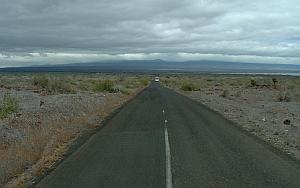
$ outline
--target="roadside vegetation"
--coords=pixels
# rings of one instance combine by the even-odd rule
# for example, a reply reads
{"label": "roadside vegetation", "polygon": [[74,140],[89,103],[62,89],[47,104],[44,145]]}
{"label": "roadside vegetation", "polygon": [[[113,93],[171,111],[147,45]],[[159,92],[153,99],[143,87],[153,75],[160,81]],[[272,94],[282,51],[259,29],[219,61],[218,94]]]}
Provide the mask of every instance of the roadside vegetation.
{"label": "roadside vegetation", "polygon": [[232,95],[236,94],[238,88],[242,89],[243,88],[247,89],[260,90],[268,90],[272,91],[272,97],[275,102],[287,102],[299,99],[300,95],[297,91],[300,91],[300,81],[299,77],[293,77],[279,76],[275,77],[271,76],[254,76],[222,75],[192,75],[168,75],[162,76],[161,81],[165,86],[176,89],[179,89],[183,91],[196,91],[208,89],[216,89],[217,91],[222,90],[221,96],[227,95],[229,92]]}
{"label": "roadside vegetation", "polygon": [[114,93],[118,92],[118,89],[114,87],[116,86],[115,85],[113,81],[111,80],[100,80],[102,81],[97,81],[99,82],[95,83],[94,90],[96,92],[107,92]]}
{"label": "roadside vegetation", "polygon": [[75,93],[75,87],[73,86],[71,81],[70,78],[66,77],[59,76],[51,76],[44,74],[37,74],[39,75],[34,75],[32,81],[33,81],[33,85],[37,87],[39,89],[49,93],[49,94],[68,93]]}
{"label": "roadside vegetation", "polygon": [[19,103],[18,98],[15,97],[10,94],[11,93],[6,92],[0,99],[0,119],[2,119],[7,118],[10,114],[15,113],[19,110]]}
{"label": "roadside vegetation", "polygon": [[0,183],[0,187],[27,187],[34,178],[41,176],[54,166],[57,161],[64,157],[69,146],[74,140],[84,133],[95,129],[99,126],[101,121],[111,112],[132,97],[149,83],[150,77],[142,75],[132,75],[122,74],[118,75],[104,74],[67,74],[49,73],[33,74],[18,73],[14,74],[0,74]]}
{"label": "roadside vegetation", "polygon": [[181,87],[181,90],[186,91],[195,91],[199,89],[196,89],[196,86],[194,84],[190,83],[183,83]]}
{"label": "roadside vegetation", "polygon": [[226,117],[250,132],[255,135],[270,143],[274,146],[300,159],[300,81],[300,77],[286,76],[242,75],[225,75],[189,74],[183,75],[173,74],[161,76],[161,81],[164,85],[206,105],[210,108],[222,114]]}

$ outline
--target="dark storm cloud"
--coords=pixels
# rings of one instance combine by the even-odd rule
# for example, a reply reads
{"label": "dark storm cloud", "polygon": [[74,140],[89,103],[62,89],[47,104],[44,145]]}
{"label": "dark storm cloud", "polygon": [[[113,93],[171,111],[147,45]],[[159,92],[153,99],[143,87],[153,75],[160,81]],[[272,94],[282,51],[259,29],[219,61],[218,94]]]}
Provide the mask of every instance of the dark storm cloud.
{"label": "dark storm cloud", "polygon": [[124,1],[116,0],[1,0],[0,11],[0,66],[29,64],[37,62],[55,63],[70,60],[84,61],[88,60],[140,58],[146,59],[153,58],[159,58],[179,60],[203,58],[261,62],[268,62],[299,63],[300,54],[300,7],[296,0],[275,0],[271,2],[264,0],[255,0],[248,2],[241,0],[144,0],[130,0]]}

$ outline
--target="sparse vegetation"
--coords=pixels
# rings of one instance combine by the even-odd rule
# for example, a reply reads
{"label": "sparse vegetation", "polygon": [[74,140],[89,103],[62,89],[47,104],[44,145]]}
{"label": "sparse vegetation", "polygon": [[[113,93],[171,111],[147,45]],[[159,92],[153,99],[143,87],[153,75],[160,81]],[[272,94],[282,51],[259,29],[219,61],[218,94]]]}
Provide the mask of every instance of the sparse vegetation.
{"label": "sparse vegetation", "polygon": [[[299,131],[300,120],[298,115],[300,112],[300,77],[286,76],[250,75],[216,75],[194,74],[172,74],[165,76],[161,76],[162,83],[167,87],[171,88],[206,105],[216,111],[222,114],[227,118],[235,122],[243,128],[256,135],[267,142],[280,149],[288,152],[300,159],[300,151],[299,153],[300,144],[299,135],[294,134]],[[186,83],[192,83],[195,87],[185,87],[191,92],[183,92],[182,86]],[[194,88],[202,88],[196,92],[192,92]],[[224,98],[229,99],[231,100],[224,100]]]}
{"label": "sparse vegetation", "polygon": [[[147,85],[149,80],[147,76],[125,75],[93,74],[60,74],[56,73],[26,74],[25,73],[19,74],[1,74],[0,92],[4,92],[13,90],[13,92],[0,95],[0,188],[10,180],[10,187],[26,187],[28,182],[34,177],[43,175],[49,169],[51,169],[57,160],[63,157],[70,143],[80,135],[83,131],[92,129],[99,126],[99,122],[115,108],[130,98],[135,93],[143,87]],[[15,117],[9,115],[16,113]],[[105,95],[101,94],[105,91]]]}
{"label": "sparse vegetation", "polygon": [[0,119],[2,119],[7,118],[10,114],[15,113],[19,110],[19,102],[18,98],[17,98],[13,96],[9,93],[8,92],[4,94],[4,95],[0,100]]}

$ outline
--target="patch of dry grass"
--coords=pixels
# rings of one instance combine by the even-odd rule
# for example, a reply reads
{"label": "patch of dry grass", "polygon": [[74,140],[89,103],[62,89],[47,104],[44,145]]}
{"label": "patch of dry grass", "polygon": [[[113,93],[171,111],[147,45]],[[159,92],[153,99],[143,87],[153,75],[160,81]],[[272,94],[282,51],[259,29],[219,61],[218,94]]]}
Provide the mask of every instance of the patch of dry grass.
{"label": "patch of dry grass", "polygon": [[[55,121],[43,121],[37,126],[27,125],[23,124],[21,129],[25,136],[22,140],[14,142],[8,142],[0,147],[0,171],[1,177],[0,181],[2,184],[10,180],[10,184],[6,185],[7,188],[18,187],[25,184],[34,177],[41,176],[55,165],[56,161],[60,160],[65,154],[70,143],[80,135],[83,131],[95,128],[99,126],[99,122],[94,122],[95,118],[100,118],[102,119],[117,107],[126,101],[129,97],[114,98],[116,97],[108,97],[103,105],[94,107],[90,112],[85,115],[77,117],[67,117],[61,118]],[[17,124],[24,122],[21,118]]]}
{"label": "patch of dry grass", "polygon": [[126,92],[131,93],[135,89],[148,85],[150,80],[150,76],[145,75],[123,74],[96,74],[92,73],[90,74],[54,73],[17,73],[13,74],[3,73],[0,76],[0,88],[19,90],[27,90],[39,92],[49,94],[57,94],[66,93],[64,94],[80,92],[84,91],[93,92],[97,89],[97,85],[106,81],[110,82],[113,86],[116,91],[126,90]]}

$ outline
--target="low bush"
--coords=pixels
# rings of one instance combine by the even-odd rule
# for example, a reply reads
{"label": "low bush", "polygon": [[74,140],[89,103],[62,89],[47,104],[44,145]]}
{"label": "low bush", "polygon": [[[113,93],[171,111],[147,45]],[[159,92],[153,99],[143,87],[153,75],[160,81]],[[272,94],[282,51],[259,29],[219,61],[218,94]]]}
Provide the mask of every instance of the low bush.
{"label": "low bush", "polygon": [[291,96],[290,92],[286,91],[280,91],[278,98],[278,101],[281,102],[290,102],[292,97]]}
{"label": "low bush", "polygon": [[257,85],[256,80],[252,79],[251,78],[250,85],[251,87],[255,87]]}
{"label": "low bush", "polygon": [[184,83],[183,85],[182,83],[181,90],[186,91],[193,91],[197,90],[195,85],[191,83]]}
{"label": "low bush", "polygon": [[106,92],[104,91],[112,93],[117,92],[117,89],[114,88],[114,82],[111,80],[104,80],[100,81],[96,83],[95,83],[94,87],[94,91],[97,92]]}
{"label": "low bush", "polygon": [[143,77],[139,79],[139,82],[144,86],[148,85],[149,81],[149,79],[145,77]]}
{"label": "low bush", "polygon": [[32,80],[34,87],[35,85],[38,89],[42,89],[45,90],[49,93],[53,94],[62,93],[75,93],[75,90],[73,86],[72,85],[70,80],[64,77],[56,76],[51,76],[44,74],[37,74],[39,75],[35,75]]}
{"label": "low bush", "polygon": [[120,91],[122,94],[129,95],[131,93],[130,90],[129,90],[125,88],[121,88]]}
{"label": "low bush", "polygon": [[19,108],[19,102],[18,98],[13,96],[9,93],[5,93],[1,100],[0,101],[0,119],[3,119],[9,116],[10,114],[18,112]]}
{"label": "low bush", "polygon": [[229,96],[229,91],[226,89],[225,89],[220,96],[226,98]]}
{"label": "low bush", "polygon": [[47,86],[47,88],[46,88],[49,93],[75,93],[75,90],[70,81],[64,78],[56,77],[51,77]]}
{"label": "low bush", "polygon": [[47,75],[43,74],[36,74],[38,75],[34,75],[32,81],[34,86],[36,86],[40,88],[46,89],[49,83],[49,79]]}

